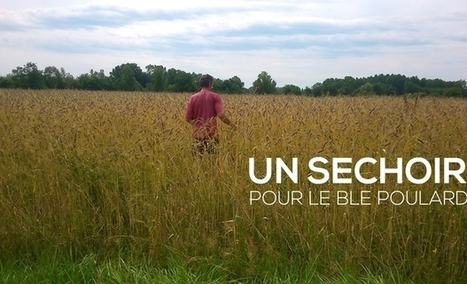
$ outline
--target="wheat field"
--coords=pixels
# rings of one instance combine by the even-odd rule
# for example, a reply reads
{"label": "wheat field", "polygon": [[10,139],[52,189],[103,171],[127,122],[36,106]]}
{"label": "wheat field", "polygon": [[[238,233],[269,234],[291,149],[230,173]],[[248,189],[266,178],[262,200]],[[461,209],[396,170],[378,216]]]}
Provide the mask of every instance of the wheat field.
{"label": "wheat field", "polygon": [[[234,131],[219,122],[221,140],[216,156],[196,157],[192,155],[190,126],[182,119],[189,94],[122,92],[0,90],[0,261],[28,258],[34,259],[47,255],[64,255],[75,259],[92,254],[102,258],[126,256],[151,259],[156,265],[167,266],[171,258],[181,259],[188,267],[220,262],[232,277],[266,275],[268,267],[330,276],[344,270],[356,276],[370,271],[376,274],[396,273],[409,282],[467,282],[467,206],[433,204],[428,206],[383,204],[330,206],[291,205],[251,203],[250,192],[330,191],[331,198],[338,191],[374,193],[378,190],[420,192],[467,191],[467,185],[460,182],[436,183],[431,179],[424,184],[400,183],[391,178],[384,184],[361,184],[353,180],[351,184],[311,184],[307,178],[311,172],[306,163],[313,157],[350,157],[356,160],[364,157],[385,158],[392,164],[399,157],[406,161],[414,157],[423,157],[431,163],[435,157],[453,157],[467,161],[467,101],[460,99],[389,97],[328,97],[223,95],[225,107],[238,128]],[[258,177],[264,172],[265,157],[279,158],[288,163],[295,157],[299,162],[297,184],[287,179],[280,183],[255,184],[250,178],[248,160],[255,157]],[[377,167],[365,167],[365,176],[371,176]]]}

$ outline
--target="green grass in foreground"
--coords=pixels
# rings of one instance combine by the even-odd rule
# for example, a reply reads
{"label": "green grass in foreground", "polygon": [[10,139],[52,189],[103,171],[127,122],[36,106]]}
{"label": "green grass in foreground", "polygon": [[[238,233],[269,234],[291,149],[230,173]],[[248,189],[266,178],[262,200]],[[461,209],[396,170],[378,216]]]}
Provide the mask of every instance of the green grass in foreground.
{"label": "green grass in foreground", "polygon": [[88,255],[79,261],[43,259],[33,262],[27,262],[17,261],[13,263],[0,263],[0,283],[7,283],[409,283],[390,273],[385,276],[374,275],[369,272],[367,276],[361,277],[354,277],[342,271],[336,275],[329,277],[318,275],[312,271],[304,274],[298,272],[291,267],[289,272],[283,269],[271,267],[266,275],[232,279],[227,266],[223,264],[208,263],[195,267],[190,267],[185,263],[173,261],[165,268],[157,267],[147,263],[140,263],[129,260],[117,259],[99,260],[95,255]]}

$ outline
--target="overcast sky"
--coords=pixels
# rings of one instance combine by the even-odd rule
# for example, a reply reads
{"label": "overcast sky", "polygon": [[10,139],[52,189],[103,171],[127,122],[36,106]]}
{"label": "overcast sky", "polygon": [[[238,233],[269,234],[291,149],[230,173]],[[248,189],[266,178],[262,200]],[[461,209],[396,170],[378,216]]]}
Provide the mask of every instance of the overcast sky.
{"label": "overcast sky", "polygon": [[467,2],[463,0],[428,0],[424,1],[390,0],[327,0],[305,1],[294,0],[242,1],[200,1],[186,0],[152,1],[129,0],[121,1],[32,0],[22,1],[0,0],[0,75],[4,76],[18,66],[34,61],[42,71],[47,66],[62,67],[74,76],[103,69],[107,75],[116,65],[135,62],[144,70],[147,65],[154,64],[196,73],[208,73],[224,80],[238,75],[248,88],[262,70],[267,71],[279,85],[294,84],[303,88],[330,77],[341,78],[345,76],[364,77],[380,74],[397,74],[447,80],[467,80]]}

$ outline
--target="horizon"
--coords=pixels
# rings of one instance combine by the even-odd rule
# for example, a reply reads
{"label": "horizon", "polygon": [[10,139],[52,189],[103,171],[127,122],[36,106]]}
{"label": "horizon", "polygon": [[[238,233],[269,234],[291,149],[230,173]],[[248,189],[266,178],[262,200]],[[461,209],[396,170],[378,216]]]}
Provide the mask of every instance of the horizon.
{"label": "horizon", "polygon": [[[318,82],[314,82],[313,84],[302,87],[297,85],[293,83],[286,83],[282,85],[277,84],[275,88],[282,88],[287,85],[291,85],[298,86],[302,90],[306,89],[307,87],[312,88],[314,84],[321,83],[328,79],[335,79],[339,80],[344,79],[347,77],[351,77],[354,79],[366,79],[377,76],[386,76],[399,75],[403,76],[407,78],[417,77],[418,79],[435,80],[439,79],[447,83],[452,82],[467,81],[467,80],[463,79],[455,80],[445,80],[441,78],[432,78],[420,77],[416,75],[399,74],[391,73],[381,73],[365,76],[360,76],[358,77],[350,75],[346,75],[342,77],[332,77],[326,78],[322,81]],[[87,72],[81,74],[75,75],[68,72],[65,67],[53,66],[59,69],[63,67],[66,72],[72,75],[75,80],[80,76],[86,74],[90,74],[90,71],[96,72],[100,72],[101,69],[97,70],[92,69]],[[238,75],[234,75],[229,78],[221,78],[213,76],[215,79],[226,80],[236,76],[240,78],[242,82],[246,82]],[[106,71],[102,69],[106,77],[111,77],[110,71]],[[198,73],[186,70],[179,70],[187,73],[204,74],[202,73]],[[113,67],[114,68],[121,65],[126,64],[131,64],[135,62],[126,62]],[[253,85],[247,86],[245,83],[244,89],[249,89],[253,88]],[[145,69],[146,66],[139,66],[145,74],[147,72]],[[13,74],[10,72],[4,75],[0,73],[0,78],[5,76]],[[162,66],[168,70],[173,68],[172,67],[166,66]],[[50,65],[40,69],[38,65],[38,70],[44,71],[44,68],[50,66]],[[24,67],[27,63],[22,66],[16,66],[19,67]],[[273,81],[276,78],[272,77]],[[30,62],[35,64],[35,62]],[[268,70],[262,70],[267,71]]]}

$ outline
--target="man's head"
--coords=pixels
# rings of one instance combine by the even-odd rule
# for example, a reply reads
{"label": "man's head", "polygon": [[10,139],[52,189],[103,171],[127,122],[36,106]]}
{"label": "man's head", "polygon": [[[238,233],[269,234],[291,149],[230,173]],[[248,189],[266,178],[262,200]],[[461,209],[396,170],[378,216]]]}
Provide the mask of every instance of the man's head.
{"label": "man's head", "polygon": [[205,87],[207,88],[211,86],[214,80],[214,79],[211,75],[207,74],[205,74],[201,76],[200,81],[200,85],[201,87]]}

